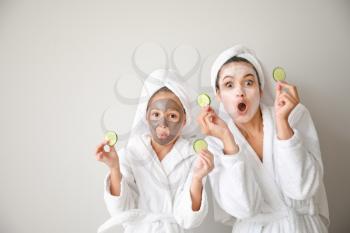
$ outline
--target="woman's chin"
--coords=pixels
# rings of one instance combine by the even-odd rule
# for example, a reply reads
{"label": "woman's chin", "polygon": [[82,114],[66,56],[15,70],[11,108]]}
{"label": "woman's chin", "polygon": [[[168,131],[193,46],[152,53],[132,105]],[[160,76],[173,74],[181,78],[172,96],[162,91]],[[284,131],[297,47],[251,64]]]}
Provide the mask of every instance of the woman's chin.
{"label": "woman's chin", "polygon": [[243,124],[247,123],[251,121],[254,115],[255,114],[252,114],[248,111],[243,114],[244,113],[235,113],[232,117],[235,123]]}

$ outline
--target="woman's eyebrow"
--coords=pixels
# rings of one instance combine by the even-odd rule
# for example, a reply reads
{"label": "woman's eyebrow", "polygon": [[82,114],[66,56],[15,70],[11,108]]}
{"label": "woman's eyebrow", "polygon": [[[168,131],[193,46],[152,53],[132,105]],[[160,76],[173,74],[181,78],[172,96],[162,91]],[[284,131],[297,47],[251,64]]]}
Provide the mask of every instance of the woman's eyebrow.
{"label": "woman's eyebrow", "polygon": [[244,74],[244,78],[251,76],[256,77],[251,73],[249,73],[245,75]]}
{"label": "woman's eyebrow", "polygon": [[228,75],[224,77],[223,80],[223,81],[227,78],[233,79],[235,77],[231,76]]}

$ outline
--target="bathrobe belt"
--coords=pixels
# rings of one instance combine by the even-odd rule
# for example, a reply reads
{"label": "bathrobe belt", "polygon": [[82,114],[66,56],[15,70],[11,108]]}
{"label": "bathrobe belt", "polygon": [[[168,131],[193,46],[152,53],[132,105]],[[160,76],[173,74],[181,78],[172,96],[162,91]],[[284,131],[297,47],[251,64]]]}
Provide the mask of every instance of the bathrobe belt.
{"label": "bathrobe belt", "polygon": [[255,216],[242,219],[239,219],[238,222],[244,221],[244,222],[248,221],[249,222],[255,223],[261,226],[261,228],[262,228],[267,225],[276,221],[282,220],[284,218],[288,218],[289,225],[290,229],[290,232],[296,232],[297,227],[299,222],[298,220],[298,216],[303,216],[307,215],[311,216],[316,215],[315,210],[311,209],[311,212],[309,208],[301,208],[297,209],[289,207],[286,207],[279,211],[278,211],[271,213],[262,213],[255,215]]}
{"label": "bathrobe belt", "polygon": [[109,229],[114,226],[119,225],[124,225],[122,226],[133,224],[152,223],[161,221],[170,223],[177,224],[177,223],[173,215],[169,214],[161,213],[157,213],[147,212],[143,210],[139,209],[133,209],[131,210],[123,211],[115,215],[114,215],[102,225],[98,228],[98,233],[101,233]]}

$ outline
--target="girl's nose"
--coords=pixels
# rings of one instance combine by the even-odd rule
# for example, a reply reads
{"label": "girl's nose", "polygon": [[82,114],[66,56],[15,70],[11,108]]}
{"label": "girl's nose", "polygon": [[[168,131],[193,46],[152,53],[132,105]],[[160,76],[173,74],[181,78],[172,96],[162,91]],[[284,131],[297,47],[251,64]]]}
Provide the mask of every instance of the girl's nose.
{"label": "girl's nose", "polygon": [[159,126],[163,128],[164,128],[168,127],[167,122],[165,119],[166,118],[162,118],[161,120],[160,118]]}

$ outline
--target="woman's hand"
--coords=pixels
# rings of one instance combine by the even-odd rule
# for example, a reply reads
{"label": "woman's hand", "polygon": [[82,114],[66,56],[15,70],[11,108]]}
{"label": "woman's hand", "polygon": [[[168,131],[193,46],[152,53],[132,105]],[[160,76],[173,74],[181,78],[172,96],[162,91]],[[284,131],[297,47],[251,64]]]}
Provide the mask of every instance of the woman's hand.
{"label": "woman's hand", "polygon": [[197,160],[195,161],[193,173],[193,179],[199,181],[203,181],[201,180],[205,177],[213,170],[214,166],[214,159],[213,154],[209,151],[205,149],[200,151],[199,151]]}
{"label": "woman's hand", "polygon": [[287,83],[285,82],[278,82],[276,86],[276,97],[275,101],[276,119],[279,120],[288,120],[289,115],[299,102],[300,102],[297,90],[295,86]]}
{"label": "woman's hand", "polygon": [[[114,146],[110,146],[108,145],[108,141],[106,140],[105,140],[97,146],[95,155],[96,159],[97,160],[106,164],[111,170],[114,169],[118,169],[119,171],[119,158]],[[104,148],[106,145],[109,146],[109,147],[110,151],[105,153]]]}
{"label": "woman's hand", "polygon": [[238,152],[239,150],[238,146],[235,141],[234,137],[225,121],[220,118],[216,113],[210,106],[205,106],[207,107],[203,107],[201,112],[197,119],[198,122],[201,128],[201,130],[203,134],[216,137],[222,141],[224,146],[223,150],[224,154],[234,154]]}
{"label": "woman's hand", "polygon": [[278,82],[276,86],[276,95],[275,104],[276,123],[278,138],[282,140],[286,140],[293,136],[294,133],[290,126],[288,122],[288,118],[293,109],[298,105],[300,101],[297,90],[295,86],[284,82]]}
{"label": "woman's hand", "polygon": [[201,112],[197,119],[198,122],[200,126],[201,130],[203,134],[216,137],[220,139],[222,139],[225,133],[226,135],[227,131],[229,131],[227,124],[222,120],[210,106],[207,106],[202,108]]}

